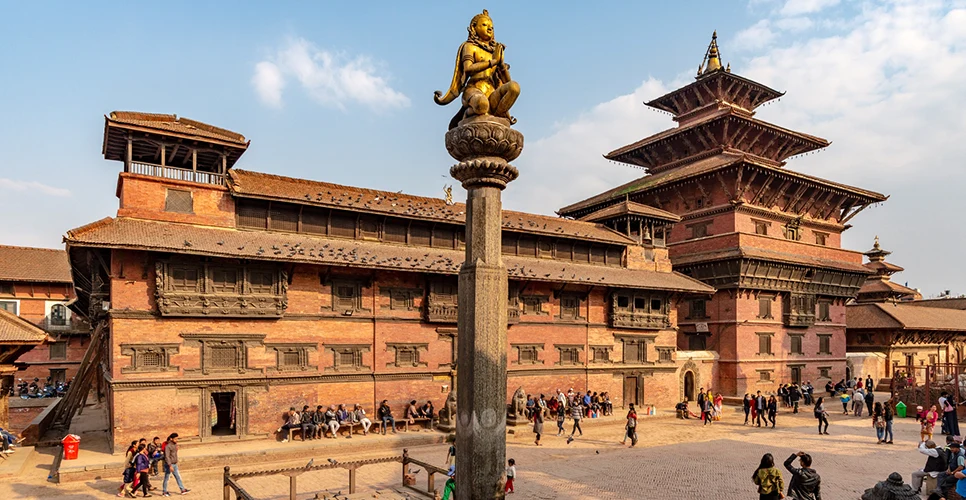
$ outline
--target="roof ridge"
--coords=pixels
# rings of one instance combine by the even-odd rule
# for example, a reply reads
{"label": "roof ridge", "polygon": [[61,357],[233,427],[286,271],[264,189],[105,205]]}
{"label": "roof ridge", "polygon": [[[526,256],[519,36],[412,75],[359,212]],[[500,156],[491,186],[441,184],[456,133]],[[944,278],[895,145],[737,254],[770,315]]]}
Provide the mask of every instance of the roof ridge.
{"label": "roof ridge", "polygon": [[34,247],[14,245],[6,245],[0,244],[0,249],[5,248],[15,249],[34,250],[46,251],[57,252],[66,252],[66,250],[54,248],[40,247]]}
{"label": "roof ridge", "polygon": [[[41,338],[33,339],[23,339],[24,342],[35,340],[41,342],[45,341],[48,337],[47,333],[39,327],[23,318],[20,317],[3,309],[0,309],[0,321],[6,321],[20,327],[31,334],[36,335]],[[5,343],[10,341],[0,339],[0,342]],[[17,342],[15,339],[13,342]]]}

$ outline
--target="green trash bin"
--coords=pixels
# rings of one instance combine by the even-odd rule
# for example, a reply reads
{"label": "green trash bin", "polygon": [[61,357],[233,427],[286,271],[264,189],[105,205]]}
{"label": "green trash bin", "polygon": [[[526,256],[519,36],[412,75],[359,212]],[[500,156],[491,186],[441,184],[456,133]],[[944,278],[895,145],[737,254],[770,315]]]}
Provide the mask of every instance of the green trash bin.
{"label": "green trash bin", "polygon": [[905,418],[907,409],[906,405],[902,402],[900,401],[896,406],[896,413],[899,418]]}

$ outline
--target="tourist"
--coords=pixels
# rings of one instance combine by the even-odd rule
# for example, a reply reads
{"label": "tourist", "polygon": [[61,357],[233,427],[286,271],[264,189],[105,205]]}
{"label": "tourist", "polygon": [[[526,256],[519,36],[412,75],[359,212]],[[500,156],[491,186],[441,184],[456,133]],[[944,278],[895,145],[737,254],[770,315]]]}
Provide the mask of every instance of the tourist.
{"label": "tourist", "polygon": [[155,476],[159,475],[158,461],[163,460],[163,454],[161,450],[161,444],[160,437],[155,436],[147,448],[149,457],[151,461],[150,467],[151,469],[151,475]]}
{"label": "tourist", "polygon": [[829,397],[833,397],[835,393],[835,385],[834,387],[830,379],[826,384],[825,386],[825,390],[828,394]]}
{"label": "tourist", "polygon": [[[772,429],[776,427],[776,420],[778,409],[778,403],[776,398],[773,394],[769,399],[767,409],[767,416],[772,425]],[[766,426],[767,428],[767,421]]]}
{"label": "tourist", "polygon": [[710,425],[712,422],[712,417],[711,413],[713,404],[712,398],[707,394],[704,393],[702,387],[702,392],[699,393],[698,401],[699,409],[701,412],[701,418],[704,425]]}
{"label": "tourist", "polygon": [[926,475],[936,478],[943,472],[947,470],[945,454],[940,452],[937,448],[936,443],[931,440],[924,442],[920,442],[918,446],[918,451],[927,457],[925,466],[921,469],[912,473],[912,477],[911,484],[916,493],[920,493],[923,480]]}
{"label": "tourist", "polygon": [[871,414],[873,410],[875,401],[875,397],[873,392],[867,388],[864,393],[864,400],[869,414]]}
{"label": "tourist", "polygon": [[305,441],[307,437],[312,440],[316,432],[316,428],[313,422],[313,413],[308,405],[304,405],[300,415],[300,426],[302,438],[302,441]]}
{"label": "tourist", "polygon": [[881,403],[875,403],[874,409],[872,415],[872,422],[878,439],[876,444],[882,444],[884,441],[884,436],[885,424],[883,407]]}
{"label": "tourist", "polygon": [[[787,497],[792,500],[821,500],[820,487],[821,479],[819,475],[815,470],[811,468],[812,462],[811,456],[801,451],[793,454],[784,462],[784,466],[792,475],[788,488]],[[797,457],[802,468],[796,468],[792,466],[793,462]]]}
{"label": "tourist", "polygon": [[627,420],[625,426],[625,437],[621,444],[625,444],[627,438],[631,438],[631,443],[630,447],[634,447],[637,442],[637,434],[636,430],[638,418],[633,404],[629,404],[629,411],[626,418]]}
{"label": "tourist", "polygon": [[893,399],[889,398],[883,405],[883,408],[885,424],[883,440],[888,444],[893,444],[894,435],[893,434],[893,423],[895,414],[893,407]]}
{"label": "tourist", "polygon": [[862,416],[864,405],[864,395],[862,389],[856,389],[853,394],[852,399],[854,415],[858,417]]}
{"label": "tourist", "polygon": [[847,391],[843,391],[839,396],[843,407],[843,414],[848,415],[849,413],[848,408],[848,404],[851,398]]}
{"label": "tourist", "polygon": [[945,431],[948,435],[959,436],[960,434],[958,420],[956,415],[955,402],[954,397],[944,391],[940,400],[940,406],[943,411],[943,420]]}
{"label": "tourist", "polygon": [[798,413],[798,408],[801,397],[801,392],[797,385],[791,385],[788,389],[788,394],[790,405],[793,409],[793,413],[796,414]]}
{"label": "tourist", "polygon": [[[757,391],[755,410],[757,413],[757,427],[761,427],[762,422],[766,419],[765,415],[768,407],[766,398],[761,393],[761,391]],[[766,425],[767,427],[767,420]]]}
{"label": "tourist", "polygon": [[743,410],[745,415],[744,424],[742,424],[747,426],[752,406],[752,400],[750,394],[746,393],[743,398]]}
{"label": "tourist", "polygon": [[571,417],[573,420],[573,428],[570,436],[568,439],[568,443],[574,439],[574,433],[579,431],[582,438],[582,430],[580,426],[580,421],[582,417],[583,411],[582,405],[576,401],[572,408]]}
{"label": "tourist", "polygon": [[[824,398],[820,396],[814,407],[814,415],[818,422],[818,433],[821,434],[828,435],[827,429],[829,425],[828,414],[824,406]],[[823,423],[824,425],[824,431],[823,428]]]}
{"label": "tourist", "polygon": [[591,416],[591,408],[592,400],[589,392],[585,393],[581,401],[587,418]]}
{"label": "tourist", "polygon": [[404,412],[405,418],[409,424],[414,424],[416,418],[420,418],[417,409],[417,404],[416,400],[412,400],[406,407]]}
{"label": "tourist", "polygon": [[601,395],[604,401],[604,411],[605,415],[613,415],[613,405],[609,396],[609,393],[605,392]]}
{"label": "tourist", "polygon": [[447,474],[448,478],[445,484],[443,494],[440,500],[450,500],[453,495],[454,497],[455,489],[455,483],[456,467],[455,465],[451,465]]}
{"label": "tourist", "polygon": [[861,389],[863,389],[864,385],[863,384],[863,379],[859,378],[858,377],[855,386],[856,390]]}
{"label": "tourist", "polygon": [[871,376],[872,375],[867,375],[866,382],[866,391],[871,393],[874,389],[873,384],[873,380]]}
{"label": "tourist", "polygon": [[164,477],[162,485],[162,496],[170,496],[167,488],[169,477],[173,475],[180,489],[181,495],[185,495],[190,491],[184,487],[180,473],[178,463],[178,433],[172,433],[167,439],[164,445]]}
{"label": "tourist", "polygon": [[804,401],[806,405],[814,405],[814,399],[813,394],[814,388],[810,382],[811,381],[806,381],[803,387],[803,393]]}
{"label": "tourist", "polygon": [[545,394],[541,394],[537,402],[537,407],[543,418],[549,415],[546,398],[545,400]]}
{"label": "tourist", "polygon": [[952,436],[946,436],[947,447],[941,452],[945,455],[947,470],[940,473],[937,479],[937,487],[935,491],[940,493],[945,496],[955,488],[957,480],[953,477],[956,472],[962,470],[966,459],[963,454],[960,443],[956,442]]}
{"label": "tourist", "polygon": [[325,433],[326,425],[325,413],[322,405],[317,405],[315,412],[312,413],[312,423],[315,429],[315,433],[314,437],[323,438]]}
{"label": "tourist", "polygon": [[917,407],[917,418],[921,423],[921,430],[920,432],[921,442],[933,439],[934,426],[939,417],[937,410],[936,405],[932,405],[929,410],[924,412],[921,410],[921,406]]}
{"label": "tourist", "polygon": [[[294,407],[290,407],[286,420],[285,424],[277,429],[276,433],[280,434],[284,431],[295,428],[301,428],[300,420],[300,416]],[[288,438],[286,434],[282,434],[283,437],[282,442],[287,442]]]}
{"label": "tourist", "polygon": [[566,412],[565,408],[561,405],[558,409],[556,415],[556,419],[558,431],[557,437],[565,433],[564,425],[566,416]]}
{"label": "tourist", "polygon": [[148,497],[153,496],[149,493],[150,485],[149,479],[150,465],[150,458],[148,457],[147,446],[144,444],[139,444],[137,450],[134,463],[136,475],[133,491],[136,494],[138,488],[141,488],[143,497]]}
{"label": "tourist", "polygon": [[386,435],[387,427],[391,426],[393,434],[396,434],[395,421],[393,417],[392,412],[387,400],[383,400],[380,405],[377,412],[379,420],[382,422],[382,434]]}
{"label": "tourist", "polygon": [[511,458],[508,461],[508,466],[506,469],[506,478],[505,493],[510,494],[515,493],[513,484],[516,473],[515,464],[515,460]]}
{"label": "tourist", "polygon": [[366,412],[360,404],[355,404],[352,417],[353,422],[359,423],[363,428],[364,436],[368,434],[368,431],[372,424],[371,420],[366,416]]}
{"label": "tourist", "polygon": [[704,420],[704,416],[705,400],[706,399],[704,389],[705,388],[701,387],[698,392],[696,401],[698,408],[702,415],[702,420]]}
{"label": "tourist", "polygon": [[543,430],[543,425],[544,419],[543,412],[539,407],[536,410],[532,412],[533,427],[533,431],[535,434],[535,445],[540,446],[540,441]]}
{"label": "tourist", "polygon": [[723,401],[723,397],[719,392],[714,398],[713,411],[714,409],[714,420],[719,421],[721,420]]}
{"label": "tourist", "polygon": [[456,442],[452,443],[447,452],[447,455],[445,461],[446,465],[451,466],[455,465],[456,454],[456,450],[455,443]]}
{"label": "tourist", "polygon": [[435,410],[432,401],[427,400],[425,404],[421,406],[419,410],[419,414],[421,417],[428,418],[432,421],[435,417]]}
{"label": "tourist", "polygon": [[790,407],[789,393],[786,384],[781,384],[777,390],[778,399],[780,399],[785,407]]}
{"label": "tourist", "polygon": [[557,414],[560,407],[560,401],[555,397],[551,397],[547,404],[547,408],[550,416],[555,418]]}
{"label": "tourist", "polygon": [[[340,426],[334,405],[330,405],[326,411],[324,415],[325,419],[325,425],[331,433],[331,438],[336,440],[337,436],[337,432]],[[324,437],[324,431],[323,434]]]}
{"label": "tourist", "polygon": [[122,484],[118,489],[116,496],[120,497],[127,496],[133,498],[134,494],[131,486],[134,480],[135,474],[134,460],[137,453],[137,441],[132,441],[125,454],[125,467],[122,476]]}
{"label": "tourist", "polygon": [[759,500],[777,500],[782,498],[782,492],[784,489],[784,483],[783,478],[780,472],[775,466],[773,457],[769,452],[762,456],[761,461],[752,478],[754,483],[758,486]]}

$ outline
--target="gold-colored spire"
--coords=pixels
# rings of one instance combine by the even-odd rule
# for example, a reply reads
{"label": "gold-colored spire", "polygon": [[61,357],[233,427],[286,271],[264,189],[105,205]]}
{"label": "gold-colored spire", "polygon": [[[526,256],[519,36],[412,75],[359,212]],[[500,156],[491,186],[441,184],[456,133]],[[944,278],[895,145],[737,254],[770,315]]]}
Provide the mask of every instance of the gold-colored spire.
{"label": "gold-colored spire", "polygon": [[[702,62],[698,69],[698,76],[699,76],[723,69],[720,54],[717,43],[717,34],[714,30],[712,38]],[[729,65],[726,71],[730,71],[730,63]]]}

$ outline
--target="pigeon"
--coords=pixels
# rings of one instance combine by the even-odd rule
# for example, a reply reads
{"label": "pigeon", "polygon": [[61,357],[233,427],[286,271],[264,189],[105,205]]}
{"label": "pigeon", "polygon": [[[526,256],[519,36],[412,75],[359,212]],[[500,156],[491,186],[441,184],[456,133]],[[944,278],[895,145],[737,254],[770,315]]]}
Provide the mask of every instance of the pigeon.
{"label": "pigeon", "polygon": [[574,440],[573,436],[569,436],[566,441],[566,442],[568,445]]}
{"label": "pigeon", "polygon": [[337,461],[331,458],[327,458],[328,462],[333,465],[337,465],[338,463]]}
{"label": "pigeon", "polygon": [[314,458],[313,458],[306,464],[305,469],[308,469],[312,467],[314,463]]}

